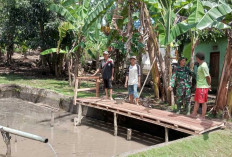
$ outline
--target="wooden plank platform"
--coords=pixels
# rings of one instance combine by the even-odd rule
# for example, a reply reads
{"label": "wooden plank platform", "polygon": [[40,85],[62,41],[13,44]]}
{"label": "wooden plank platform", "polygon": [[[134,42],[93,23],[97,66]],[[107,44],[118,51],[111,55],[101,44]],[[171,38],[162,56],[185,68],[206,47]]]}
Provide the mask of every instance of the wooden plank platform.
{"label": "wooden plank platform", "polygon": [[224,124],[225,123],[216,121],[208,120],[195,119],[188,116],[183,115],[179,115],[174,113],[169,112],[156,109],[147,108],[143,106],[139,106],[132,104],[126,103],[120,104],[116,104],[115,101],[106,100],[99,98],[95,97],[97,98],[77,98],[76,103],[82,105],[99,109],[104,110],[122,115],[133,118],[148,122],[154,124],[162,126],[166,128],[174,129],[175,130],[189,134],[195,135],[197,134],[201,134],[224,126]]}

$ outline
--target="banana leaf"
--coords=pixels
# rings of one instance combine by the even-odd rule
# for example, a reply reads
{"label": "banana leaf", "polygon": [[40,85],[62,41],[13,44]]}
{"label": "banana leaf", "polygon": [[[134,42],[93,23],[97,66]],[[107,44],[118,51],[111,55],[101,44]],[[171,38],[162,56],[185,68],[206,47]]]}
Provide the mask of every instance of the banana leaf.
{"label": "banana leaf", "polygon": [[227,15],[228,14],[232,12],[232,10],[230,6],[225,4],[221,4],[219,5],[215,7],[214,7],[207,12],[199,22],[196,27],[201,30],[205,28],[209,27],[216,21],[220,18]]}
{"label": "banana leaf", "polygon": [[[41,51],[41,55],[46,55],[50,54],[55,53],[57,52],[57,48],[50,48],[52,49],[48,49],[42,52]],[[68,53],[65,51],[60,49],[60,52],[58,53],[62,53],[64,54]]]}

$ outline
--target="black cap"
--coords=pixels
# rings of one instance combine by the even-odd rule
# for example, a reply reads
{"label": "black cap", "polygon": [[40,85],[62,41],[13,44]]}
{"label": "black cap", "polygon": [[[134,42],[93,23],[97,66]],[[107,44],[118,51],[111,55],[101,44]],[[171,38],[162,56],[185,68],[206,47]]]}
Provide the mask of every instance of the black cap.
{"label": "black cap", "polygon": [[201,60],[205,60],[205,54],[202,52],[198,52],[196,55],[196,57],[200,59]]}

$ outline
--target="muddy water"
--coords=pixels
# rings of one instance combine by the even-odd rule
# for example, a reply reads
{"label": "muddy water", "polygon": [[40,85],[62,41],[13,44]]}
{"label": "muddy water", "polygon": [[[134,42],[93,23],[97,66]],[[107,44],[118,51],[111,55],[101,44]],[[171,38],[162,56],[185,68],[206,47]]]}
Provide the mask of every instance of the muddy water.
{"label": "muddy water", "polygon": [[[59,157],[108,157],[132,150],[144,148],[149,145],[153,145],[160,142],[161,139],[156,139],[147,135],[136,133],[133,137],[134,140],[130,141],[126,141],[126,129],[120,128],[118,137],[113,136],[113,125],[98,121],[88,118],[84,118],[82,126],[74,127],[73,124],[73,119],[76,115],[61,111],[57,111],[55,114],[56,117],[54,127],[50,127],[51,110],[40,106],[41,104],[35,104],[12,98],[0,99],[0,125],[7,126],[24,131],[48,138],[50,143],[53,147]],[[12,137],[11,143],[12,149],[12,157],[54,157],[55,155],[47,144],[45,144],[20,137],[16,137],[15,135],[11,135]],[[5,154],[6,150],[6,146],[1,137],[0,138],[0,156]],[[147,140],[144,139],[151,139]]]}

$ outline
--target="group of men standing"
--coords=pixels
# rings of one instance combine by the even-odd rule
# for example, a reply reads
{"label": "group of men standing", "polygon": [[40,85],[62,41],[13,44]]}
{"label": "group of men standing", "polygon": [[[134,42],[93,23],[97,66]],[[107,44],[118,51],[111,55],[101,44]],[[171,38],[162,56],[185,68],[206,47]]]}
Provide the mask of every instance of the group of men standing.
{"label": "group of men standing", "polygon": [[[190,116],[191,104],[191,78],[194,74],[186,65],[187,58],[180,57],[178,63],[180,64],[176,68],[171,78],[170,83],[169,90],[173,90],[174,87],[176,87],[176,95],[177,113],[179,114],[181,110],[181,107],[185,101],[185,106],[186,114]],[[191,117],[197,117],[197,112],[199,108],[199,104],[202,104],[202,113],[201,118],[205,118],[207,107],[207,102],[208,92],[211,87],[211,79],[208,68],[207,64],[204,60],[205,58],[204,53],[196,53],[196,60],[199,64],[197,72],[197,80],[195,96],[195,103],[193,111]],[[140,66],[136,62],[136,56],[130,56],[130,65],[128,68],[126,73],[125,88],[128,88],[128,91],[130,103],[134,103],[138,105],[139,99],[137,88],[141,86],[141,70]],[[109,58],[109,54],[106,50],[103,54],[104,58],[101,62],[97,71],[92,75],[94,76],[101,71],[103,79],[106,96],[107,99],[113,100],[112,95],[112,82],[114,79],[114,64],[113,60]],[[109,90],[109,95],[108,93]]]}
{"label": "group of men standing", "polygon": [[[141,70],[140,66],[136,63],[136,56],[131,56],[130,59],[130,65],[127,70],[126,75],[125,88],[128,88],[130,103],[134,103],[138,105],[139,100],[138,95],[137,88],[141,86],[141,80],[140,78],[141,74]],[[114,79],[114,64],[113,60],[109,58],[109,54],[106,50],[105,52],[103,52],[104,59],[101,62],[98,69],[97,70],[93,75],[94,76],[99,72],[101,71],[104,84],[105,91],[106,95],[106,99],[108,99],[113,100],[112,95],[112,82]],[[108,95],[108,89],[109,90],[110,98]]]}
{"label": "group of men standing", "polygon": [[[186,63],[187,59],[183,57],[180,57],[178,62],[179,64],[175,70],[175,71],[172,76],[170,82],[169,90],[171,90],[172,91],[175,86],[176,88],[176,97],[177,111],[176,113],[180,114],[181,107],[185,101],[185,108],[187,115],[190,115],[191,105],[191,85],[192,87],[191,78],[194,74],[186,65]],[[195,102],[193,112],[192,111],[191,117],[195,117],[197,116],[197,112],[199,108],[199,104],[202,104],[202,113],[201,118],[204,119],[206,114],[207,108],[207,103],[208,91],[210,90],[211,86],[211,78],[209,72],[209,70],[207,64],[204,60],[205,60],[205,56],[204,53],[198,52],[196,55],[196,60],[199,65],[199,66],[197,70],[197,81],[196,85],[195,98],[194,97]]]}

